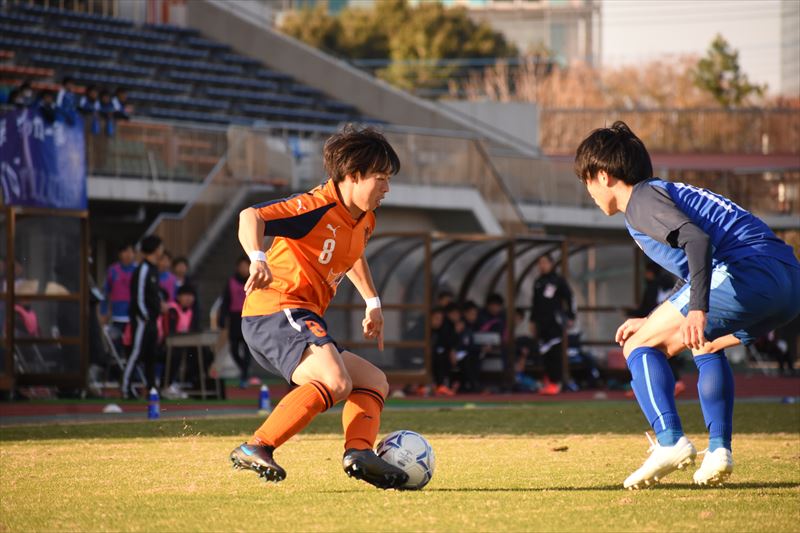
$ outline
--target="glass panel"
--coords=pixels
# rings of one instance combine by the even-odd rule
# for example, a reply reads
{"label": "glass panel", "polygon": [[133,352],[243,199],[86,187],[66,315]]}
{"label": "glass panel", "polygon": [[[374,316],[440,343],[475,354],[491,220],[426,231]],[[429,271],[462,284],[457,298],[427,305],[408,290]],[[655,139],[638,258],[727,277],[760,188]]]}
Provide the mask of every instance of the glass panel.
{"label": "glass panel", "polygon": [[77,293],[80,288],[80,240],[81,219],[74,217],[52,216],[17,217],[15,242],[16,244],[15,283],[16,292],[19,297],[26,294],[60,294]]}
{"label": "glass panel", "polygon": [[14,350],[15,366],[18,374],[35,374],[48,373],[73,374],[80,372],[80,345],[66,345],[35,343],[31,344],[18,343]]}
{"label": "glass panel", "polygon": [[76,301],[27,301],[18,298],[15,308],[15,338],[43,338],[76,337],[80,336],[80,304]]}

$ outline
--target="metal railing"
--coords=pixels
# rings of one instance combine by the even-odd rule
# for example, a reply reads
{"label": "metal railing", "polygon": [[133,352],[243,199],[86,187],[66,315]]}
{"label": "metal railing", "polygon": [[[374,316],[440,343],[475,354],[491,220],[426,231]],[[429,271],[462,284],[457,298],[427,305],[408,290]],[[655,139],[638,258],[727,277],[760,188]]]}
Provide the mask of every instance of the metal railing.
{"label": "metal railing", "polygon": [[172,123],[140,120],[117,123],[114,136],[109,136],[104,133],[93,134],[87,119],[86,141],[88,169],[91,175],[109,177],[141,178],[161,180],[201,181],[214,167],[227,150],[228,142],[227,128],[211,128],[198,125],[181,125]]}
{"label": "metal railing", "polygon": [[609,109],[545,109],[540,109],[540,137],[542,150],[546,153],[572,153],[589,132],[599,127],[610,126],[615,120],[624,120],[646,144],[650,152],[691,153],[784,154],[800,154],[800,109],[647,109],[631,110]]}

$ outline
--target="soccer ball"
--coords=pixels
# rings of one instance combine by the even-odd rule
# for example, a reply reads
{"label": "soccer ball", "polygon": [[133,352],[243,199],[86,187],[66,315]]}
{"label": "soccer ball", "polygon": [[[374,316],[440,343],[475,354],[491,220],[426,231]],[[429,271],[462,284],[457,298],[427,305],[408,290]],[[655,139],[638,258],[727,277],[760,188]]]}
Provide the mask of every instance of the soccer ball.
{"label": "soccer ball", "polygon": [[428,441],[418,433],[407,430],[401,430],[390,433],[377,444],[376,454],[389,463],[405,471],[409,477],[408,481],[400,488],[415,490],[423,488],[431,479],[434,471],[435,461],[434,453]]}

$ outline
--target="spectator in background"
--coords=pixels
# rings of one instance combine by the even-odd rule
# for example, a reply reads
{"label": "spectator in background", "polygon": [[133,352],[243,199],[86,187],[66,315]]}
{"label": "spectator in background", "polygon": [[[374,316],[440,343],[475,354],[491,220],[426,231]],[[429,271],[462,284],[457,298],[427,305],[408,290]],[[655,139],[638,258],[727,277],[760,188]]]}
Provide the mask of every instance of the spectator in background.
{"label": "spectator in background", "polygon": [[547,255],[542,255],[537,262],[539,277],[535,280],[533,295],[531,320],[534,334],[539,344],[539,350],[542,355],[545,369],[544,383],[539,392],[546,395],[554,395],[561,392],[563,378],[562,373],[562,340],[564,329],[572,326],[575,319],[573,297],[570,288],[565,279],[555,272],[552,259]]}
{"label": "spectator in background", "polygon": [[18,87],[14,89],[10,90],[8,94],[7,103],[13,106],[17,110],[24,108]]}
{"label": "spectator in background", "polygon": [[493,293],[487,298],[485,308],[479,314],[479,322],[480,324],[479,331],[484,332],[491,332],[498,333],[501,339],[501,343],[507,342],[506,321],[506,316],[504,306],[504,299],[499,293]]}
{"label": "spectator in background", "polygon": [[140,358],[144,361],[146,385],[146,392],[156,385],[156,373],[155,369],[157,354],[158,332],[158,323],[162,313],[167,311],[166,305],[161,299],[158,278],[159,278],[157,265],[163,253],[163,245],[159,236],[149,235],[142,240],[140,247],[143,259],[131,277],[131,290],[138,296],[132,300],[129,308],[133,342],[130,355],[126,365],[121,388],[123,397],[127,398],[133,395],[130,380],[134,369]]}
{"label": "spectator in background", "polygon": [[515,384],[517,388],[523,391],[535,391],[537,387],[534,379],[525,373],[528,360],[538,353],[531,331],[531,325],[524,308],[516,308],[515,312],[514,327],[515,346],[516,350],[515,365]]}
{"label": "spectator in background", "polygon": [[455,330],[458,337],[457,357],[463,380],[463,391],[476,393],[482,391],[482,386],[480,380],[481,348],[474,339],[474,334],[478,329],[478,306],[471,300],[464,303],[461,309],[461,319],[456,325]]}
{"label": "spectator in background", "polygon": [[111,94],[106,88],[100,91],[98,104],[97,107],[97,111],[101,119],[105,121],[105,132],[108,137],[113,137],[115,133],[114,111],[115,112]]}
{"label": "spectator in background", "polygon": [[79,100],[78,109],[81,113],[88,114],[94,114],[97,110],[99,99],[99,92],[96,85],[88,85],[85,89],[83,96]]}
{"label": "spectator in background", "polygon": [[242,321],[241,317],[245,296],[244,286],[249,276],[250,259],[243,255],[237,261],[235,273],[229,278],[223,290],[218,322],[220,329],[228,329],[229,346],[231,355],[240,371],[240,388],[246,388],[251,357],[249,349],[243,338],[241,325]]}
{"label": "spectator in background", "polygon": [[169,251],[164,251],[160,258],[158,263],[159,281],[159,286],[165,293],[165,301],[170,302],[175,301],[177,292],[177,281],[175,275],[171,272],[172,262],[172,257]]}
{"label": "spectator in background", "polygon": [[105,299],[100,302],[100,309],[103,322],[109,324],[109,334],[118,353],[122,356],[123,350],[122,336],[125,329],[129,324],[129,309],[131,297],[130,286],[131,277],[137,266],[134,260],[134,253],[133,244],[126,243],[118,248],[118,261],[109,266],[107,270],[104,287]]}
{"label": "spectator in background", "polygon": [[[164,315],[166,323],[164,327],[165,334],[182,334],[199,331],[199,314],[196,309],[196,294],[191,286],[183,285],[177,290],[176,301],[167,303],[167,310]],[[180,387],[181,376],[179,376],[181,363],[184,357],[198,356],[191,348],[175,348],[170,363],[170,385],[162,392],[167,399],[184,399],[188,396]],[[187,362],[186,369],[192,371],[196,366]]]}
{"label": "spectator in background", "polygon": [[18,93],[16,97],[16,105],[23,107],[30,107],[36,103],[36,95],[33,89],[31,80],[25,79],[21,84],[18,90]]}
{"label": "spectator in background", "polygon": [[445,309],[437,307],[432,310],[430,318],[431,322],[431,341],[433,374],[435,387],[434,394],[442,396],[453,396],[455,392],[449,386],[455,362],[455,349],[458,343],[454,329],[446,327]]}
{"label": "spectator in background", "polygon": [[99,111],[99,91],[96,85],[90,85],[86,87],[84,94],[80,99],[78,106],[79,112],[90,117],[91,131],[93,135],[98,135],[101,131],[101,125]]}
{"label": "spectator in background", "polygon": [[62,86],[57,95],[56,100],[56,108],[59,114],[67,124],[71,125],[75,123],[78,105],[78,99],[75,90],[75,85],[73,80],[70,76],[65,76],[62,81]]}
{"label": "spectator in background", "polygon": [[56,119],[56,109],[55,96],[53,92],[48,90],[40,91],[37,107],[42,118],[46,124],[53,124]]}
{"label": "spectator in background", "polygon": [[172,272],[175,277],[176,286],[179,290],[184,285],[194,286],[188,274],[189,268],[189,263],[186,257],[181,256],[176,258],[172,262]]}
{"label": "spectator in background", "polygon": [[442,289],[437,293],[435,306],[444,309],[453,302],[454,296],[452,292],[448,289]]}
{"label": "spectator in background", "polygon": [[112,102],[112,105],[114,110],[113,115],[116,120],[130,120],[129,107],[127,104],[127,89],[120,87],[116,89]]}

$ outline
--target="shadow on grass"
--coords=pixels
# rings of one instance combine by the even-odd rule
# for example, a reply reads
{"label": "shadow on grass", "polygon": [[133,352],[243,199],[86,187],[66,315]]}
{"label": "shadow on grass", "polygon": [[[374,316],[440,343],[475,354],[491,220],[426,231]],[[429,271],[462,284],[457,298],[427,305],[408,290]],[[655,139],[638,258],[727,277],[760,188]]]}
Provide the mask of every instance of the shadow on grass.
{"label": "shadow on grass", "polygon": [[[427,493],[435,492],[450,493],[515,493],[538,492],[573,492],[616,491],[623,493],[631,492],[623,488],[621,484],[612,485],[584,486],[513,487],[505,488],[471,487],[458,488],[450,487],[435,487],[423,489]],[[763,483],[745,482],[743,483],[728,483],[721,487],[701,487],[692,483],[662,484],[648,489],[649,492],[660,491],[691,490],[702,491],[725,490],[772,489],[800,488],[800,483],[794,482],[767,482]],[[341,494],[363,492],[358,489],[333,489],[319,491],[320,493]]]}

